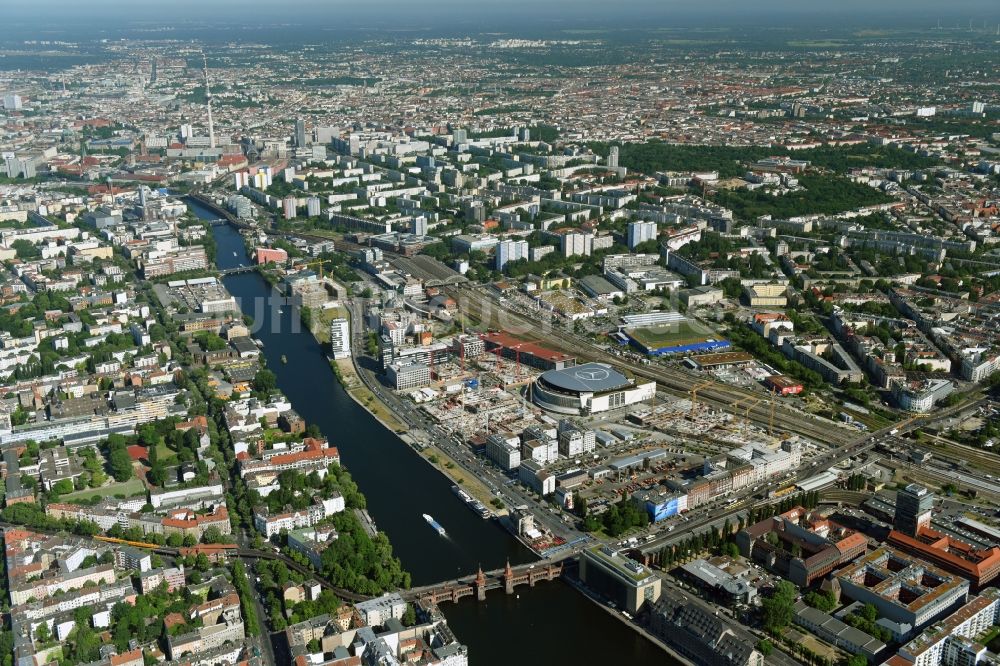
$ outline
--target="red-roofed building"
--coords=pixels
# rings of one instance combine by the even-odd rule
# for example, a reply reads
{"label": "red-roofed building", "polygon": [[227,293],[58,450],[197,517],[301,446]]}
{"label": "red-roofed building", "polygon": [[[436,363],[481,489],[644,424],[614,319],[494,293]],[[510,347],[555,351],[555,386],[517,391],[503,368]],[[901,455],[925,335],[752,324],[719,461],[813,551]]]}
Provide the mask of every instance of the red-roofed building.
{"label": "red-roofed building", "polygon": [[482,336],[487,352],[494,353],[498,350],[506,358],[534,367],[544,370],[559,370],[576,364],[575,358],[566,354],[549,349],[535,343],[524,341],[503,332],[488,332]]}
{"label": "red-roofed building", "polygon": [[270,472],[277,473],[288,470],[297,470],[305,472],[315,471],[323,477],[326,473],[329,464],[334,463],[340,464],[339,450],[335,447],[329,447],[326,440],[307,437],[303,440],[303,450],[291,452],[265,452],[265,460],[259,460],[237,457],[240,461],[241,475],[245,476],[249,473]]}
{"label": "red-roofed building", "polygon": [[231,534],[231,526],[227,509],[223,507],[218,507],[213,514],[198,514],[188,509],[176,509],[169,512],[167,516],[160,521],[163,534],[179,534],[183,536],[191,535],[197,540],[201,539],[205,531],[211,527],[215,527],[223,534]]}
{"label": "red-roofed building", "polygon": [[288,257],[287,251],[280,248],[272,248],[258,247],[255,251],[255,258],[258,265],[262,265],[272,262],[277,262],[279,263],[287,261]]}
{"label": "red-roofed building", "polygon": [[980,588],[996,578],[1000,572],[1000,548],[994,547],[980,550],[928,527],[922,527],[915,538],[897,530],[890,531],[888,542],[901,550],[917,555],[945,569],[970,580],[974,587]]}
{"label": "red-roofed building", "polygon": [[110,662],[110,666],[143,666],[144,662],[143,653],[141,648],[136,648],[136,649],[117,655],[112,655],[109,660]]}
{"label": "red-roofed building", "polygon": [[215,562],[222,561],[226,559],[230,552],[237,550],[238,546],[234,544],[199,544],[192,547],[183,547],[178,549],[178,554],[184,557],[189,556],[196,556],[200,554],[206,555],[210,561]]}
{"label": "red-roofed building", "polygon": [[770,375],[765,380],[767,387],[783,396],[802,393],[803,389],[802,383],[785,375]]}
{"label": "red-roofed building", "polygon": [[[817,514],[811,514],[801,507],[796,507],[786,512],[759,522],[737,533],[735,541],[744,557],[762,563],[802,587],[806,587],[841,566],[864,554],[867,548],[867,540],[862,534],[844,527]],[[779,545],[775,546],[766,538],[771,532],[777,536]],[[794,547],[801,553],[801,557],[794,557],[790,554]]]}
{"label": "red-roofed building", "polygon": [[208,424],[207,417],[203,415],[199,415],[186,422],[180,422],[175,425],[175,430],[186,431],[192,428],[196,428],[200,434],[204,434],[208,429]]}
{"label": "red-roofed building", "polygon": [[248,167],[248,162],[245,156],[241,154],[232,154],[230,155],[224,155],[215,163],[220,167],[232,171]]}

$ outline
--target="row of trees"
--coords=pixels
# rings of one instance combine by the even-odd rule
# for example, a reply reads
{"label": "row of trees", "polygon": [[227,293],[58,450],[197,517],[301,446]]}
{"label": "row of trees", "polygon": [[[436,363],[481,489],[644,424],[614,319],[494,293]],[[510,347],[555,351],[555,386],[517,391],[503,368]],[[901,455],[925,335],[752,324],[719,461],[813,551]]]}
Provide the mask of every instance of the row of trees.
{"label": "row of trees", "polygon": [[799,493],[795,495],[786,497],[775,503],[763,503],[750,508],[748,515],[748,524],[752,525],[760,521],[788,511],[797,506],[801,506],[806,509],[813,509],[817,507],[819,502],[819,491],[811,491],[806,493]]}
{"label": "row of trees", "polygon": [[[694,534],[687,539],[671,546],[666,547],[658,553],[658,560],[661,568],[668,569],[689,559],[709,550],[717,551],[735,558],[739,555],[739,550],[735,543],[728,540],[732,534],[732,527],[727,518],[722,530],[714,526],[711,530]],[[743,527],[742,519],[737,531]]]}
{"label": "row of trees", "polygon": [[48,530],[65,530],[81,536],[92,536],[100,533],[100,529],[95,523],[88,521],[75,521],[58,519],[50,516],[37,504],[31,503],[15,503],[3,508],[0,512],[0,518],[6,522],[35,529]]}
{"label": "row of trees", "polygon": [[250,636],[257,636],[260,631],[258,618],[254,602],[254,594],[249,583],[245,567],[242,561],[237,561],[232,564],[232,581],[240,598],[242,615],[246,629],[246,633]]}
{"label": "row of trees", "polygon": [[736,346],[750,353],[785,374],[791,375],[801,381],[806,388],[815,390],[821,388],[825,383],[821,375],[817,372],[807,368],[799,363],[788,358],[774,347],[764,338],[745,326],[737,324],[730,327],[727,333],[729,340]]}

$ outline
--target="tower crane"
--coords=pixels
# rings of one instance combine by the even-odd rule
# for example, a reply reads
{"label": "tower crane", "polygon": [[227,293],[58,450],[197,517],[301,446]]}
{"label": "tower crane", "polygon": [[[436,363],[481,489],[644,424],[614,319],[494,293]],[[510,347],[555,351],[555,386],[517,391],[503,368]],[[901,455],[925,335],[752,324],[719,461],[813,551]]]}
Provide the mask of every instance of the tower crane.
{"label": "tower crane", "polygon": [[689,392],[691,403],[691,407],[689,413],[689,418],[693,417],[696,404],[697,396],[698,391],[711,386],[716,382],[709,381],[705,381],[693,387]]}

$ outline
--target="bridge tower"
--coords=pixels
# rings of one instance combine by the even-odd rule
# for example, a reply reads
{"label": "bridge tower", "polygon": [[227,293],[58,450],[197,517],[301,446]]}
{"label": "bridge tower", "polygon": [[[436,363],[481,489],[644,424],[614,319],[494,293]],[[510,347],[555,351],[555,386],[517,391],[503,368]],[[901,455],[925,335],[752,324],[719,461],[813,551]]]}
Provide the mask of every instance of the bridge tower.
{"label": "bridge tower", "polygon": [[480,565],[474,582],[474,586],[476,590],[477,598],[480,601],[484,601],[486,597],[486,580],[485,575]]}
{"label": "bridge tower", "polygon": [[508,559],[503,573],[503,577],[506,594],[514,594],[514,575],[509,561]]}

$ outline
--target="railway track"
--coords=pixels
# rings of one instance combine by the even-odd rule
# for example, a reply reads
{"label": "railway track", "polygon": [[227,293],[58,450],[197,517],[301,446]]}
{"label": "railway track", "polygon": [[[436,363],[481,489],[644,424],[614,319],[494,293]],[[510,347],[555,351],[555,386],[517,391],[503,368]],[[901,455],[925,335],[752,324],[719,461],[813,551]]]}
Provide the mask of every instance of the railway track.
{"label": "railway track", "polygon": [[970,466],[975,468],[1000,473],[1000,456],[970,446],[949,441],[945,442],[939,441],[939,438],[934,438],[927,446],[944,458],[967,462]]}
{"label": "railway track", "polygon": [[872,495],[868,492],[845,490],[834,488],[824,490],[820,490],[820,503],[836,503],[849,504],[852,506],[859,506]]}
{"label": "railway track", "polygon": [[[593,347],[592,342],[552,327],[543,335],[539,333],[538,322],[495,303],[473,288],[454,288],[452,295],[469,315],[487,327],[500,329],[517,323],[520,337],[537,341],[572,354],[581,360],[608,362],[627,369],[635,375],[656,381],[659,389],[683,398],[688,398],[693,387],[704,381],[703,377],[659,365],[642,365],[607,353]],[[697,398],[701,403],[741,416],[748,416],[759,424],[770,425],[773,398],[757,392],[714,382],[698,390]],[[781,402],[774,402],[774,426],[776,431],[794,433],[837,447],[846,445],[867,438],[836,423],[792,410]],[[737,405],[759,400],[747,409]]]}

